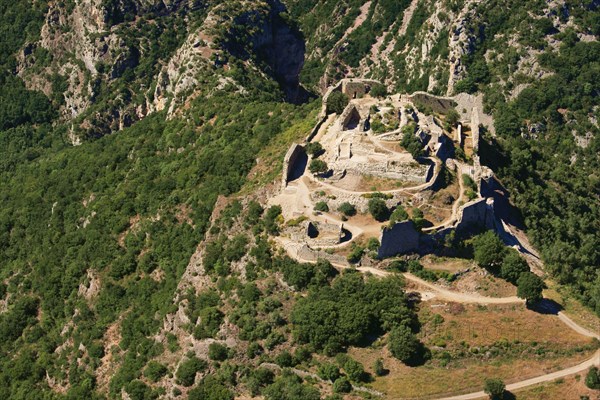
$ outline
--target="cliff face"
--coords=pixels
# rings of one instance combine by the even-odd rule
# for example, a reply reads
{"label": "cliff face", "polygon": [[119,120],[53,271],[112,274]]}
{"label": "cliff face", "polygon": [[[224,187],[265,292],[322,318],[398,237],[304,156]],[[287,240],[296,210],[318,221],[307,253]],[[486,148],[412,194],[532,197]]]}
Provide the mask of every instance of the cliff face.
{"label": "cliff face", "polygon": [[245,1],[235,4],[212,1],[201,2],[117,1],[84,0],[70,5],[50,3],[38,41],[27,43],[18,56],[17,72],[29,89],[41,91],[59,104],[62,122],[73,121],[71,140],[75,144],[85,137],[98,137],[126,127],[151,113],[166,110],[169,117],[179,112],[186,102],[201,95],[208,96],[215,90],[225,90],[232,84],[240,92],[245,92],[244,83],[230,76],[231,63],[238,59],[246,63],[245,67],[276,80],[289,101],[301,101],[307,97],[300,88],[298,77],[303,65],[305,48],[302,34],[280,15],[286,11],[284,5],[277,1]]}

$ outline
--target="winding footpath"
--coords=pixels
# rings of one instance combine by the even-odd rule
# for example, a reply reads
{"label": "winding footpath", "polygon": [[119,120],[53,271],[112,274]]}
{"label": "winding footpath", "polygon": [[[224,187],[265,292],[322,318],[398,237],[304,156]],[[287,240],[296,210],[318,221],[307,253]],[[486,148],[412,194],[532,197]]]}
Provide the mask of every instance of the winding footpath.
{"label": "winding footpath", "polygon": [[[434,298],[461,303],[490,304],[508,304],[523,303],[524,301],[516,296],[496,298],[458,292],[449,290],[423,280],[410,273],[401,274],[408,280],[425,289],[416,289],[421,295],[423,300],[427,301]],[[506,385],[507,391],[514,391],[535,385],[551,381],[571,375],[584,372],[592,366],[600,366],[600,348],[591,358],[571,367],[536,377]],[[557,316],[567,327],[584,336],[600,340],[600,332],[593,332],[579,325],[561,311]],[[435,400],[470,400],[488,397],[483,391],[447,397],[440,397]],[[370,273],[376,276],[383,277],[389,276],[395,273],[371,267],[362,266],[355,269],[363,273]],[[301,262],[308,262],[298,256],[293,247],[283,246],[291,257]],[[331,263],[339,269],[346,269],[350,268],[349,264]]]}

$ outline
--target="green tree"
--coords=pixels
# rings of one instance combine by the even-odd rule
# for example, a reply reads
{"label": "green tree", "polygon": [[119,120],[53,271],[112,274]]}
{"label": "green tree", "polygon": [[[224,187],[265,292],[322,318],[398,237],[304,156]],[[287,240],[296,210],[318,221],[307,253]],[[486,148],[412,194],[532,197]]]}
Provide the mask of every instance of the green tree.
{"label": "green tree", "polygon": [[352,391],[352,386],[350,382],[346,377],[342,376],[335,381],[333,385],[333,389],[334,393],[348,393]]}
{"label": "green tree", "polygon": [[318,142],[310,142],[305,145],[305,149],[307,153],[311,155],[311,157],[316,158],[320,156],[324,151],[322,145]]}
{"label": "green tree", "polygon": [[386,205],[385,201],[379,198],[371,198],[368,203],[368,210],[375,220],[381,222],[385,221],[388,217],[389,211]]}
{"label": "green tree", "polygon": [[356,208],[352,204],[348,202],[344,202],[338,207],[337,211],[343,214],[348,217],[356,215]]}
{"label": "green tree", "polygon": [[420,347],[420,343],[409,327],[402,325],[398,325],[391,329],[388,339],[388,348],[394,357],[405,363],[409,362],[417,356]]}
{"label": "green tree", "polygon": [[460,119],[460,115],[455,109],[451,109],[446,115],[445,122],[449,124],[450,126],[454,126],[458,123]]}
{"label": "green tree", "polygon": [[234,393],[230,390],[214,376],[210,375],[202,380],[198,385],[198,386],[191,390],[188,395],[188,400],[234,400]]}
{"label": "green tree", "polygon": [[327,164],[325,161],[318,159],[312,159],[309,165],[309,171],[314,174],[321,174],[327,172],[329,169]]}
{"label": "green tree", "polygon": [[501,239],[492,231],[486,231],[486,232],[477,236],[473,240],[474,256],[475,260],[480,266],[489,270],[494,273],[498,273],[503,260],[506,253],[506,249]]}
{"label": "green tree", "polygon": [[510,248],[503,260],[500,272],[501,277],[514,284],[516,283],[521,274],[530,270],[528,265],[525,259],[515,250],[511,249]]}
{"label": "green tree", "polygon": [[150,361],[144,371],[144,375],[153,382],[157,382],[161,377],[165,376],[168,371],[167,367],[165,365],[155,361]]}
{"label": "green tree", "polygon": [[339,368],[335,364],[329,363],[323,363],[318,367],[317,373],[320,378],[324,380],[328,380],[332,382],[336,381],[341,375]]}
{"label": "green tree", "polygon": [[394,210],[391,214],[389,224],[391,228],[396,222],[401,222],[406,220],[409,218],[408,214],[402,205],[399,204]]}
{"label": "green tree", "polygon": [[383,84],[374,84],[370,91],[370,95],[373,97],[380,98],[382,98],[388,95],[387,89]]}
{"label": "green tree", "polygon": [[196,373],[203,371],[207,366],[206,362],[194,356],[182,362],[176,372],[177,383],[187,387],[191,386],[194,384]]}
{"label": "green tree", "polygon": [[344,363],[344,369],[349,379],[355,382],[361,382],[365,380],[366,374],[363,365],[359,362],[351,358],[347,358],[349,359]]}
{"label": "green tree", "polygon": [[329,211],[329,207],[326,201],[320,201],[316,203],[314,209],[317,211],[323,212],[327,212]]}
{"label": "green tree", "polygon": [[485,380],[484,385],[484,392],[488,395],[491,400],[500,400],[504,397],[505,389],[505,383],[500,379],[496,379],[490,378]]}
{"label": "green tree", "polygon": [[319,390],[311,386],[303,384],[301,378],[294,374],[290,373],[285,373],[272,384],[265,388],[263,394],[267,400],[320,400],[320,395]]}
{"label": "green tree", "polygon": [[600,372],[598,368],[596,366],[592,366],[589,370],[587,374],[585,379],[585,383],[588,388],[596,390],[600,389]]}
{"label": "green tree", "polygon": [[332,113],[341,114],[349,102],[349,98],[343,93],[339,91],[333,91],[329,96],[327,100],[327,112]]}
{"label": "green tree", "polygon": [[544,281],[538,276],[531,272],[525,272],[520,275],[517,281],[517,296],[521,298],[525,299],[527,304],[534,304],[538,302],[543,298],[542,293],[543,289],[546,287]]}
{"label": "green tree", "polygon": [[228,347],[219,343],[215,342],[209,344],[208,351],[208,355],[211,360],[218,361],[223,361],[227,359],[228,357]]}

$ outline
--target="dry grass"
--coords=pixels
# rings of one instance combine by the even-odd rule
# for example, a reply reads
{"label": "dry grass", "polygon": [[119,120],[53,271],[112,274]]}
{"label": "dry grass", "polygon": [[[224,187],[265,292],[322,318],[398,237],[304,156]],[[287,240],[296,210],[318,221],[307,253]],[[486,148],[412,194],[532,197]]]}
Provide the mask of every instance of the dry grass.
{"label": "dry grass", "polygon": [[518,400],[544,400],[567,399],[580,399],[580,397],[586,395],[592,400],[600,399],[600,392],[592,390],[586,387],[584,383],[585,374],[568,377],[551,382],[535,386],[531,388],[521,390],[514,392]]}
{"label": "dry grass", "polygon": [[471,271],[463,275],[458,279],[452,283],[452,288],[459,291],[466,292],[475,292],[488,297],[507,297],[516,295],[516,286],[500,278],[493,276],[483,269],[479,267],[473,266]]}
{"label": "dry grass", "polygon": [[[453,303],[439,303],[432,302],[422,305],[420,312],[420,319],[424,324],[425,334],[423,338],[426,344],[433,344],[434,340],[440,337],[448,337],[448,349],[463,342],[470,346],[488,346],[500,341],[536,342],[540,345],[544,344],[561,349],[568,349],[572,347],[589,343],[589,338],[581,335],[568,328],[554,315],[545,315],[526,309],[524,305],[496,305],[492,306],[464,305],[458,309]],[[444,322],[436,327],[431,327],[427,322],[432,314],[439,314],[444,318]]]}
{"label": "dry grass", "polygon": [[563,306],[566,314],[575,322],[593,332],[600,332],[600,319],[589,309],[584,306],[569,292],[569,288],[560,286],[551,280],[546,280],[548,287],[548,289],[544,291],[544,296],[557,302]]}
{"label": "dry grass", "polygon": [[473,266],[473,262],[467,259],[446,257],[440,257],[433,255],[427,255],[420,259],[423,266],[426,268],[437,271],[445,271],[455,273],[464,270]]}
{"label": "dry grass", "polygon": [[[553,355],[533,355],[529,352],[519,353],[474,356],[467,350],[462,358],[458,357],[443,367],[438,358],[423,366],[409,367],[390,356],[386,348],[378,348],[378,341],[372,348],[351,348],[350,355],[362,363],[369,372],[373,372],[372,368],[376,358],[383,358],[385,367],[389,372],[387,376],[377,378],[371,385],[374,389],[384,392],[389,399],[426,398],[437,394],[461,393],[481,390],[484,379],[488,377],[498,377],[509,383],[541,375],[575,365],[590,357],[592,350],[576,352],[576,348],[589,344],[590,340],[568,329],[554,316],[537,314],[520,305],[510,306],[491,306],[461,305],[450,303],[426,303],[421,306],[420,319],[424,324],[420,338],[431,350],[446,350],[455,354],[458,350],[492,345],[503,342],[516,346],[515,339],[525,344],[518,348],[543,347],[558,352]],[[436,324],[432,321],[434,313],[443,316],[443,322]],[[444,348],[434,347],[434,343],[443,344]],[[546,397],[547,398],[571,398],[567,397]],[[536,398],[534,393],[529,398]]]}

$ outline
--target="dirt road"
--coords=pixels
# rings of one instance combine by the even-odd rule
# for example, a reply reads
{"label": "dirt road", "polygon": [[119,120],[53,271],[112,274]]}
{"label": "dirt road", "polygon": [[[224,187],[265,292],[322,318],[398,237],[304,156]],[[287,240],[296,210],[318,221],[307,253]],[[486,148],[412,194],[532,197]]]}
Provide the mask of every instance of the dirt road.
{"label": "dirt road", "polygon": [[[584,372],[594,365],[600,365],[600,350],[598,350],[593,357],[575,366],[551,373],[511,384],[505,386],[508,391],[514,391],[538,384],[551,381],[571,375]],[[482,391],[461,395],[436,399],[437,400],[470,400],[484,398],[488,398],[488,396]]]}

